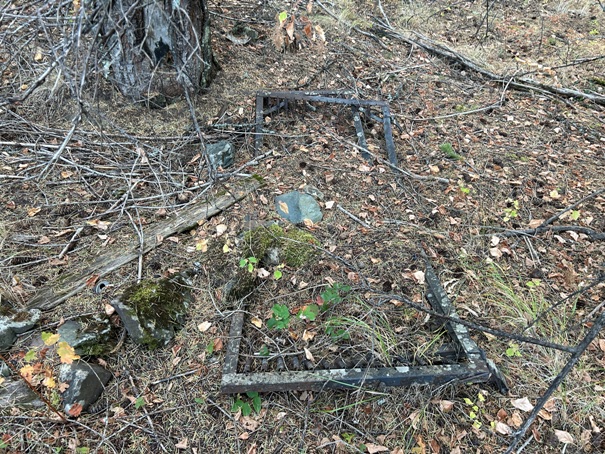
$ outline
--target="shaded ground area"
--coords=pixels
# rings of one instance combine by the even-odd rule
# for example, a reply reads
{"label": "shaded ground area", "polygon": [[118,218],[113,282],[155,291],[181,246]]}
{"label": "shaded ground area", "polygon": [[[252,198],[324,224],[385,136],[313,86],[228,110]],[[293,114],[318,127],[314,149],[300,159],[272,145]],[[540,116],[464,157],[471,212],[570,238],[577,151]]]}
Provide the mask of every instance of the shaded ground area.
{"label": "shaded ground area", "polygon": [[[211,185],[187,103],[181,101],[160,110],[145,110],[122,99],[101,79],[99,94],[59,157],[54,155],[70,131],[74,105],[58,77],[44,85],[23,103],[1,112],[0,173],[2,290],[12,299],[25,304],[34,291],[116,245],[135,250],[146,227],[171,216],[191,202],[218,194],[244,174],[261,174],[266,185],[233,207],[180,235],[165,238],[158,248],[106,278],[111,285],[103,294],[80,293],[46,315],[42,328],[21,337],[9,356],[17,366],[42,332],[75,315],[99,312],[139,275],[156,278],[201,262],[204,271],[195,282],[196,303],[172,347],[148,352],[127,341],[116,354],[102,359],[114,375],[93,415],[83,415],[69,428],[52,420],[52,413],[1,409],[7,452],[45,452],[83,448],[105,452],[379,452],[380,446],[392,452],[503,452],[527,415],[520,398],[534,403],[565,364],[568,354],[473,331],[473,337],[508,378],[511,394],[504,397],[486,386],[457,384],[438,388],[305,392],[261,394],[261,410],[246,417],[232,408],[237,398],[218,394],[231,311],[246,311],[242,368],[264,367],[258,354],[266,349],[320,362],[351,361],[369,354],[382,365],[404,360],[430,364],[442,340],[436,321],[388,296],[401,295],[421,304],[425,292],[421,243],[462,318],[486,325],[566,344],[577,344],[603,307],[603,283],[575,295],[604,273],[605,196],[592,194],[604,188],[605,126],[603,107],[583,100],[562,99],[543,92],[513,90],[395,39],[381,36],[377,19],[404,33],[409,28],[445,44],[499,75],[523,74],[546,84],[603,94],[604,13],[592,2],[497,2],[488,13],[482,2],[387,2],[370,5],[345,1],[314,5],[309,19],[325,31],[326,42],[314,41],[296,52],[277,52],[273,43],[275,16],[287,6],[278,3],[213,5],[214,47],[223,70],[211,88],[195,100],[197,120],[207,143],[228,139],[237,146],[236,164]],[[222,303],[223,273],[237,272],[239,259],[249,257],[245,243],[237,239],[250,222],[278,219],[272,198],[308,184],[322,192],[323,221],[304,227],[317,238],[323,252],[301,269],[282,268],[282,278],[266,277],[245,302]],[[605,448],[605,334],[600,335],[537,419],[524,452],[560,452],[568,441],[568,452],[602,452]],[[382,99],[390,102],[399,167],[421,179],[408,176],[386,165],[382,125],[369,115],[363,116],[369,150],[377,157],[369,163],[361,157],[349,107],[299,103],[266,116],[264,145],[255,159],[253,129],[255,92],[260,89],[347,89],[360,99]],[[42,40],[26,45],[20,65],[3,71],[3,86],[27,83],[49,62],[35,53]],[[350,287],[335,306],[312,321],[295,316],[335,284]],[[259,32],[257,40],[241,46],[227,38],[238,20]],[[291,319],[286,330],[270,330],[266,324],[276,304],[287,306]],[[552,229],[529,235],[509,231],[534,228],[558,213]],[[241,395],[238,402],[253,404],[253,397]],[[587,196],[586,202],[560,213]]]}

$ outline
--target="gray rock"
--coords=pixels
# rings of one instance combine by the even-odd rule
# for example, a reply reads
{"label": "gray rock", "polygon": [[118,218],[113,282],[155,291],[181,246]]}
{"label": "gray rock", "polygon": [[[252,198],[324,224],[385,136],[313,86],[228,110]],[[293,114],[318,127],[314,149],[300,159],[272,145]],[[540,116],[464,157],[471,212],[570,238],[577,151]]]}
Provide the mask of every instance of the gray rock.
{"label": "gray rock", "polygon": [[175,335],[177,330],[183,326],[189,305],[193,300],[190,290],[191,282],[182,275],[177,275],[169,279],[163,279],[156,281],[147,280],[128,288],[120,298],[111,302],[121,319],[128,333],[135,342],[153,348],[167,345]]}
{"label": "gray rock", "polygon": [[63,395],[64,413],[68,413],[74,404],[80,404],[84,411],[97,400],[103,391],[105,386],[113,375],[107,370],[100,366],[92,364],[79,360],[69,364],[61,364],[59,371],[59,381],[70,385]]}
{"label": "gray rock", "polygon": [[0,330],[4,327],[8,326],[17,334],[21,334],[32,329],[39,320],[41,315],[40,310],[36,309],[27,310],[21,309],[16,309],[6,305],[0,305]]}
{"label": "gray rock", "polygon": [[11,407],[32,408],[38,408],[45,405],[34,392],[30,389],[22,378],[18,377],[6,377],[0,386],[0,408],[6,409]]}
{"label": "gray rock", "polygon": [[12,373],[11,369],[8,366],[4,361],[0,361],[0,377],[9,377]]}
{"label": "gray rock", "polygon": [[106,354],[113,350],[116,344],[117,337],[114,333],[113,327],[108,318],[95,315],[88,315],[75,318],[66,322],[58,328],[57,332],[61,335],[61,340],[66,342],[73,347],[76,353],[83,356],[97,356]]}
{"label": "gray rock", "polygon": [[276,210],[281,217],[295,224],[303,223],[306,218],[314,223],[320,222],[323,217],[321,210],[317,202],[311,195],[302,193],[297,190],[275,197],[275,202]]}
{"label": "gray rock", "polygon": [[234,161],[235,153],[235,147],[228,141],[221,141],[216,143],[207,145],[206,150],[211,166],[215,169],[219,168],[217,167],[227,168],[233,165]]}
{"label": "gray rock", "polygon": [[0,351],[7,350],[11,348],[17,337],[13,329],[8,326],[2,326],[0,321]]}

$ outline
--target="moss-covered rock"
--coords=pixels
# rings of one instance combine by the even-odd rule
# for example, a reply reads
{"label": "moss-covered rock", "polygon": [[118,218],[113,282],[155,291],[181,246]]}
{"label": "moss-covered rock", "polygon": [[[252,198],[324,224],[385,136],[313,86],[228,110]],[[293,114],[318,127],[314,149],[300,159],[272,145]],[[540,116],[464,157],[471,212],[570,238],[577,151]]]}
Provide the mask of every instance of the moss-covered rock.
{"label": "moss-covered rock", "polygon": [[120,299],[111,302],[124,324],[129,334],[135,342],[153,348],[166,345],[174,336],[177,330],[183,326],[188,307],[193,300],[190,290],[191,283],[180,274],[169,279],[162,279],[158,281],[147,280],[127,288]]}
{"label": "moss-covered rock", "polygon": [[109,320],[106,316],[90,315],[86,315],[69,320],[62,325],[57,330],[61,337],[61,340],[66,342],[73,347],[76,353],[83,356],[98,356],[106,354],[112,351],[115,347],[117,343],[117,336],[113,327]]}
{"label": "moss-covered rock", "polygon": [[316,246],[320,244],[317,239],[310,233],[295,227],[285,230],[279,224],[275,223],[268,226],[261,226],[249,231],[245,233],[243,241],[245,258],[250,257],[255,257],[261,260],[261,262],[266,261],[269,252],[275,253],[276,250],[280,261],[293,268],[297,268],[303,265],[313,258],[317,253]]}

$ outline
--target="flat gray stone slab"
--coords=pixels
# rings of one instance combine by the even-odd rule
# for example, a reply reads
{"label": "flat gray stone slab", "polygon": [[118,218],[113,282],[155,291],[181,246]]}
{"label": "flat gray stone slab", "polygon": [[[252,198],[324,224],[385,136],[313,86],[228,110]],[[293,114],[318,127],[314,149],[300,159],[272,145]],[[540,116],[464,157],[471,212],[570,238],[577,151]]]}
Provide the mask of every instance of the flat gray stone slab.
{"label": "flat gray stone slab", "polygon": [[316,200],[311,195],[302,193],[298,191],[293,191],[275,197],[275,202],[276,210],[280,216],[294,224],[304,223],[305,219],[317,223],[323,219],[323,214]]}
{"label": "flat gray stone slab", "polygon": [[64,412],[68,414],[73,405],[78,404],[85,410],[98,399],[112,375],[109,371],[100,366],[93,364],[89,364],[83,361],[76,361],[71,364],[62,364],[59,370],[59,379],[61,382],[68,383],[69,387],[63,395]]}

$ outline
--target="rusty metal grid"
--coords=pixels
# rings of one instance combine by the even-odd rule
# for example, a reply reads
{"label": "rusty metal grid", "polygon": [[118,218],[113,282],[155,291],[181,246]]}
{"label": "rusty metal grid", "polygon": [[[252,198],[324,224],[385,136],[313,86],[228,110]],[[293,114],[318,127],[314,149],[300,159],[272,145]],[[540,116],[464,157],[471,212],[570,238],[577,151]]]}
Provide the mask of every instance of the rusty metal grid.
{"label": "rusty metal grid", "polygon": [[[380,100],[360,100],[349,97],[354,92],[346,91],[332,91],[320,90],[318,91],[259,91],[256,95],[255,138],[255,155],[258,155],[263,142],[263,132],[264,116],[288,107],[288,100],[300,100],[308,102],[318,102],[349,105],[353,112],[353,121],[362,155],[368,162],[372,162],[372,157],[367,151],[367,144],[361,120],[360,113],[371,107],[376,107],[381,110],[382,118],[370,115],[374,119],[382,123],[386,149],[389,162],[393,165],[397,166],[397,160],[395,146],[393,139],[391,115],[388,103]],[[271,99],[281,100],[276,106],[264,111],[265,101]]]}
{"label": "rusty metal grid", "polygon": [[428,289],[426,296],[434,311],[449,317],[444,325],[457,349],[458,363],[423,366],[373,367],[362,368],[269,372],[237,373],[237,368],[245,314],[241,311],[233,315],[227,347],[221,387],[221,393],[241,393],[251,391],[265,392],[303,390],[319,390],[331,388],[348,389],[362,386],[377,387],[409,386],[415,384],[440,385],[454,383],[470,383],[489,382],[503,394],[508,394],[506,381],[493,362],[486,358],[484,353],[470,336],[466,327],[454,321],[458,318],[454,308],[439,281],[431,266],[427,260],[426,277]]}

